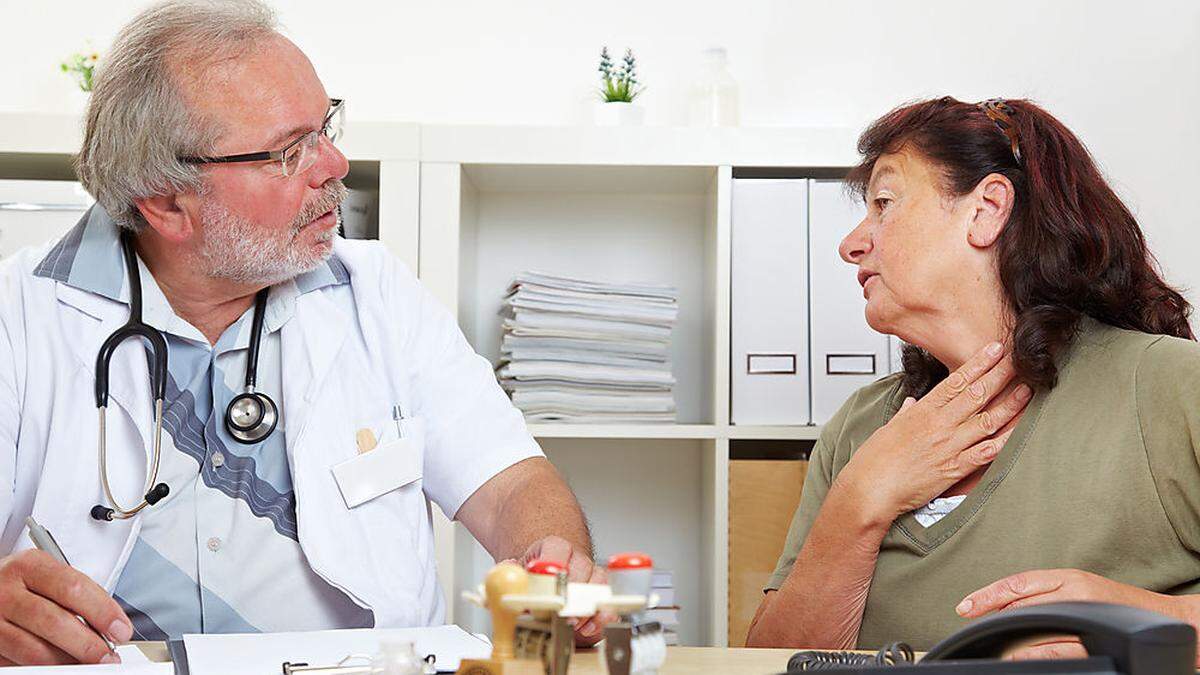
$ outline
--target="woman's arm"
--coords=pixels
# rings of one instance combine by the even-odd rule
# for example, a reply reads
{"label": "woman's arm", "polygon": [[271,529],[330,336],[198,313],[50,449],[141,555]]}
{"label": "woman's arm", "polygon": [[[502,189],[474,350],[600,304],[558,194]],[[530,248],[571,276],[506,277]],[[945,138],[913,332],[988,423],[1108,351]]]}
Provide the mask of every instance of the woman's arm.
{"label": "woman's arm", "polygon": [[[799,534],[802,544],[779,590],[765,597],[749,630],[748,646],[779,646],[821,648],[852,648],[856,643],[880,545],[894,518],[924,504],[995,458],[1011,434],[1017,419],[1032,395],[1023,384],[1003,396],[1015,372],[996,344],[982,350],[918,402],[908,399],[893,419],[872,434],[834,479],[822,502],[805,497],[800,508],[817,512],[810,529]],[[799,512],[793,530],[809,521]]]}
{"label": "woman's arm", "polygon": [[835,481],[818,514],[790,573],[778,591],[768,591],[750,627],[747,642],[748,647],[803,647],[841,649],[851,649],[855,647],[880,544],[892,521],[866,517],[856,506],[858,501],[845,486]]}
{"label": "woman's arm", "polygon": [[[1184,595],[1176,596],[1158,593],[1115,581],[1078,569],[1031,570],[1003,578],[968,595],[956,609],[961,616],[973,619],[1003,610],[1050,603],[1075,601],[1112,603],[1141,608],[1175,618],[1192,625],[1200,632],[1200,595]],[[1076,637],[1061,637],[1048,639],[1025,646],[1009,655],[1013,659],[1083,658],[1088,655]],[[1195,665],[1200,669],[1200,652]]]}

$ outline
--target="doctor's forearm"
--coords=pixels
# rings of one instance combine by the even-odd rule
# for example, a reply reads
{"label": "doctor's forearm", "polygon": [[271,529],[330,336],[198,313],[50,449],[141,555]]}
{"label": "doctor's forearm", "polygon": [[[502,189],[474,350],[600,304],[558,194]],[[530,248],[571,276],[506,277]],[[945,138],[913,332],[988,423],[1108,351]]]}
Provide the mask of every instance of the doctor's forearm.
{"label": "doctor's forearm", "polygon": [[543,457],[525,459],[497,474],[468,499],[456,516],[496,560],[520,559],[532,544],[548,536],[561,537],[592,559],[591,538],[581,509],[576,498],[552,464]]}

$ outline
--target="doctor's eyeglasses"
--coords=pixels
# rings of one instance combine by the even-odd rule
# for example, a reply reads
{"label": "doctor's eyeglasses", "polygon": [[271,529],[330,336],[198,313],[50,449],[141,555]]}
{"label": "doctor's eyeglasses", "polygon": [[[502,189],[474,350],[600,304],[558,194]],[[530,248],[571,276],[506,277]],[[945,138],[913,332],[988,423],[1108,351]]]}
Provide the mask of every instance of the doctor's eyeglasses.
{"label": "doctor's eyeglasses", "polygon": [[308,132],[296,139],[280,150],[238,154],[215,157],[179,157],[180,161],[190,164],[236,163],[262,161],[270,160],[278,175],[285,177],[303,173],[315,163],[319,155],[318,145],[323,134],[331,143],[336,142],[342,134],[344,126],[344,99],[330,99],[330,107],[320,129]]}

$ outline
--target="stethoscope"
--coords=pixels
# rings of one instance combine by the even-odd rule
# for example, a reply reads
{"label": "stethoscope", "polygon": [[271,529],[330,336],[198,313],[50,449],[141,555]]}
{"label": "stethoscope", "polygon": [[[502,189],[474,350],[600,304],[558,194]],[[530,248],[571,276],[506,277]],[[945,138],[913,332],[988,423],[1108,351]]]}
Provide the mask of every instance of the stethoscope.
{"label": "stethoscope", "polygon": [[[140,277],[132,235],[123,232],[120,238],[125,265],[130,282],[130,316],[127,322],[108,337],[101,346],[97,358],[95,382],[95,397],[99,415],[99,457],[101,481],[106,500],[112,506],[96,505],[91,509],[91,518],[102,521],[121,520],[131,518],[145,508],[159,502],[169,494],[169,485],[156,482],[160,464],[162,424],[167,374],[167,344],[162,332],[142,322],[142,299]],[[152,360],[151,379],[155,424],[152,459],[142,500],[131,508],[123,508],[113,494],[109,483],[106,462],[106,411],[108,400],[109,363],[118,346],[131,336],[145,339]],[[244,390],[230,401],[224,416],[225,428],[231,437],[243,444],[257,443],[271,434],[278,422],[278,407],[268,395],[255,391],[258,356],[268,291],[265,287],[256,294],[248,355]]]}

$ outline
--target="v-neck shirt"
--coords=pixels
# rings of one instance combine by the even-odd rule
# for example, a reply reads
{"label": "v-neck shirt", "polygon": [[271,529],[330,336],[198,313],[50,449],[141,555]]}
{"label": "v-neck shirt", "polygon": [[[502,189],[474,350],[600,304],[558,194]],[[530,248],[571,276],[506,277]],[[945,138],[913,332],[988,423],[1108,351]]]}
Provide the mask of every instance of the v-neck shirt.
{"label": "v-neck shirt", "polygon": [[[1077,568],[1150,590],[1173,594],[1200,593],[1200,344],[1176,338],[1122,330],[1085,318],[1077,336],[1060,360],[1059,383],[1052,390],[1036,392],[1006,445],[961,503],[926,528],[912,511],[895,520],[882,542],[863,616],[858,645],[871,650],[896,639],[923,650],[966,624],[953,609],[969,593],[1003,577],[1033,569]],[[813,450],[801,500],[780,559],[766,589],[778,589],[786,579],[836,475],[870,436],[896,414],[903,400],[900,375],[893,375],[857,392],[824,429]]]}

